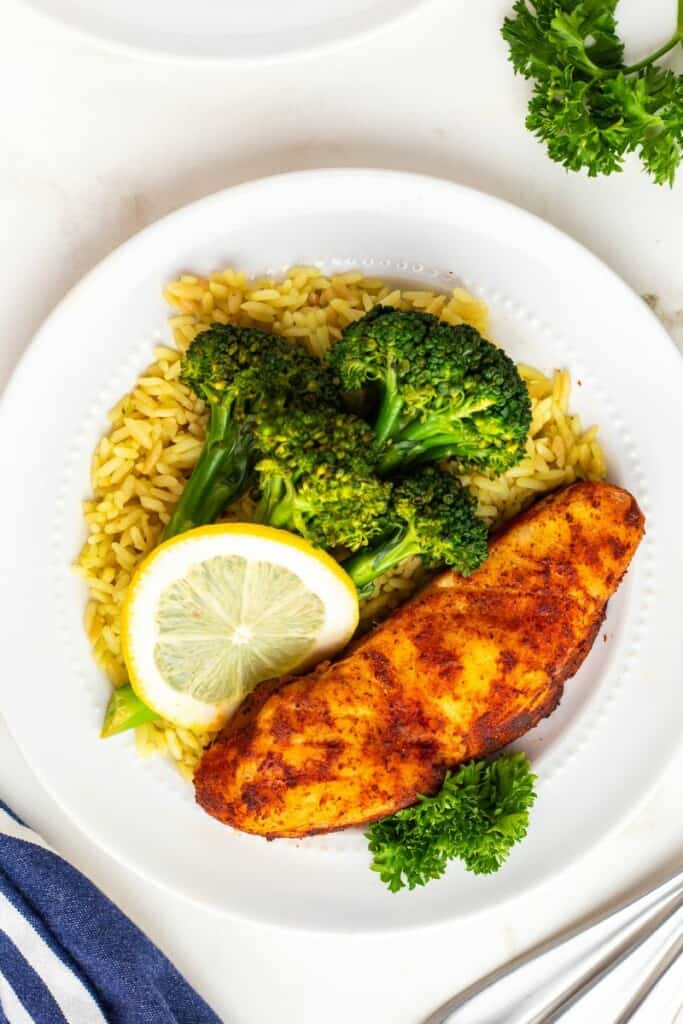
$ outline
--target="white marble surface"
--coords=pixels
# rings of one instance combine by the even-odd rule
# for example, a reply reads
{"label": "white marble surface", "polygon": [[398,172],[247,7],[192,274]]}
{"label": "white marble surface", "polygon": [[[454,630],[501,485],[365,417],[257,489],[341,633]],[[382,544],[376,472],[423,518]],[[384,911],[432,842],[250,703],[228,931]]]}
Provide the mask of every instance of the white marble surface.
{"label": "white marble surface", "polygon": [[[548,219],[592,248],[640,292],[659,296],[659,308],[675,329],[683,306],[683,177],[673,190],[656,188],[631,164],[622,176],[596,181],[564,175],[521,127],[527,86],[510,76],[498,30],[508,0],[436,0],[415,18],[366,42],[327,55],[250,68],[181,66],[114,55],[41,20],[14,0],[3,0],[0,42],[0,90],[3,128],[0,155],[0,387],[46,313],[89,267],[135,231],[187,201],[235,182],[283,170],[334,165],[386,166],[438,174],[510,199]],[[229,1024],[341,1024],[348,1021],[415,1024],[453,991],[596,904],[683,858],[683,757],[626,826],[560,878],[496,912],[437,929],[385,937],[306,935],[252,926],[198,909],[147,884],[109,859],[75,830],[39,787],[4,728],[0,724],[0,794],[119,903],[152,936]],[[630,47],[636,53],[666,33],[673,15],[673,0],[623,0]],[[677,970],[638,1018],[641,1023],[669,1024],[683,1003],[683,970]],[[617,750],[604,772],[617,771],[626,750]],[[24,680],[4,680],[4,685],[31,686]],[[10,599],[5,579],[1,598]]]}

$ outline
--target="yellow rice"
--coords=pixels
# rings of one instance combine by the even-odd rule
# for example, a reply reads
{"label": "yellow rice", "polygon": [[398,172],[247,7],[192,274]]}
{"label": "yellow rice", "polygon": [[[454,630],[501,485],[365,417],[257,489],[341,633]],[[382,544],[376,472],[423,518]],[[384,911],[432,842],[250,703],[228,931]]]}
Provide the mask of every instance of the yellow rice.
{"label": "yellow rice", "polygon": [[[156,349],[155,362],[140,375],[134,389],[120,400],[109,415],[110,427],[98,444],[92,458],[92,497],[83,504],[88,536],[74,568],[84,577],[90,593],[84,620],[95,658],[115,687],[127,681],[120,645],[120,610],[135,565],[157,544],[201,448],[207,419],[204,406],[179,380],[181,355],[201,328],[213,322],[252,325],[286,336],[320,357],[341,335],[343,328],[380,302],[400,308],[426,310],[453,324],[468,322],[486,336],[489,316],[485,305],[459,287],[444,295],[424,290],[399,289],[356,272],[326,277],[315,267],[293,267],[279,280],[264,278],[248,281],[242,272],[228,269],[203,277],[187,274],[168,285],[163,294],[174,312],[169,321],[174,344]],[[532,400],[532,423],[524,460],[501,477],[491,480],[479,472],[459,476],[477,498],[479,515],[494,527],[517,513],[540,493],[568,484],[578,478],[603,479],[607,470],[595,427],[585,430],[570,408],[571,379],[567,370],[556,370],[549,376],[528,366],[519,366]],[[138,727],[135,742],[142,756],[155,752],[168,753],[188,779],[211,735],[193,733],[161,721]],[[423,577],[419,559],[411,559],[382,580],[376,594],[362,605],[364,621],[375,620],[406,599]],[[226,512],[226,518],[249,519],[250,499],[246,498]]]}

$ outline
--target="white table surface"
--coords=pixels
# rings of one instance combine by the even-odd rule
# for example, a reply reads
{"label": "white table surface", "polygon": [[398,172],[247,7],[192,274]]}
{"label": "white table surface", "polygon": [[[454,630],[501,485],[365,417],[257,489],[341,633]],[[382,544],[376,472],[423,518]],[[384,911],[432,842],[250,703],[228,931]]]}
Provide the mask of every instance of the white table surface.
{"label": "white table surface", "polygon": [[[527,86],[510,75],[498,29],[509,0],[435,0],[414,18],[367,41],[321,56],[250,67],[179,65],[117,55],[42,20],[14,0],[3,0],[0,67],[2,141],[0,149],[0,387],[47,312],[86,270],[128,236],[179,205],[230,184],[280,171],[323,166],[379,166],[431,173],[483,189],[532,210],[590,246],[640,292],[659,296],[659,308],[674,328],[683,318],[683,176],[674,190],[656,188],[631,164],[623,175],[596,181],[568,175],[551,163],[521,125]],[[383,937],[316,935],[253,926],[197,908],[135,877],[81,836],[38,785],[0,722],[0,795],[100,886],[143,927],[229,1024],[416,1023],[452,992],[590,908],[683,858],[683,757],[632,820],[563,876],[494,912],[444,927]],[[673,0],[623,0],[626,30],[635,53],[665,35],[673,16]],[[638,1021],[669,1024],[683,1004],[683,970],[674,971]],[[30,678],[2,682],[30,687]],[[5,579],[1,599],[12,599]],[[615,749],[615,762],[629,753]]]}

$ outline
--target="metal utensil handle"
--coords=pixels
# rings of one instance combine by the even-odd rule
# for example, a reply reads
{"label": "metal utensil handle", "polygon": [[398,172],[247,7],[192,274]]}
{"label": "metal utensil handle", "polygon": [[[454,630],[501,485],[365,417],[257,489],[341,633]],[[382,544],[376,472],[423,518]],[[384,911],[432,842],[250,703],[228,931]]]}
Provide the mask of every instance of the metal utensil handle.
{"label": "metal utensil handle", "polygon": [[674,899],[661,910],[650,917],[652,907],[643,913],[647,920],[634,934],[629,936],[614,949],[612,949],[593,966],[589,966],[582,976],[570,984],[539,1014],[525,1020],[524,1024],[555,1024],[567,1011],[592,990],[613,970],[635,952],[667,921],[683,907],[683,894]]}
{"label": "metal utensil handle", "polygon": [[683,953],[683,926],[677,930],[675,940],[670,944],[651,971],[641,984],[619,1016],[613,1024],[629,1024],[658,984],[679,959]]}
{"label": "metal utensil handle", "polygon": [[[624,901],[607,909],[598,911],[555,936],[547,940],[492,972],[449,1000],[427,1018],[423,1024],[446,1024],[456,1011],[463,1008],[481,994],[504,982],[511,974],[527,965],[534,963],[580,936],[584,936],[601,925],[620,915],[629,916],[629,923],[634,923],[642,916],[650,915],[658,907],[662,907],[666,902],[683,893],[683,871],[679,870],[674,874],[639,896]],[[619,956],[619,948],[612,958]]]}

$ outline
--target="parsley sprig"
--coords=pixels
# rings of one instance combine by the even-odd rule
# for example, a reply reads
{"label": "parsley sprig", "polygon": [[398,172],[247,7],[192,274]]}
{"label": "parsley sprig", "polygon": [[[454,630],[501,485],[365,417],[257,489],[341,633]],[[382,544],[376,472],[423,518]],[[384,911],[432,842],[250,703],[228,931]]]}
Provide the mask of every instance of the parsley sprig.
{"label": "parsley sprig", "polygon": [[513,17],[506,18],[502,30],[516,71],[534,82],[526,123],[529,130],[545,143],[550,157],[574,172],[585,168],[590,176],[621,171],[626,154],[636,151],[644,167],[658,184],[672,184],[683,155],[683,76],[657,64],[659,59],[683,43],[683,0],[678,0],[678,18],[675,34],[648,57],[631,66],[624,65],[624,45],[617,32],[616,9],[618,0],[515,0]]}
{"label": "parsley sprig", "polygon": [[371,825],[366,834],[373,857],[372,866],[393,893],[406,886],[412,889],[442,875],[451,859],[460,858],[468,870],[479,875],[496,872],[507,858],[513,845],[526,836],[530,809],[535,799],[534,783],[537,777],[532,774],[529,759],[522,753],[503,754],[494,761],[474,761],[447,776],[440,791],[434,797],[422,797],[418,803]]}

